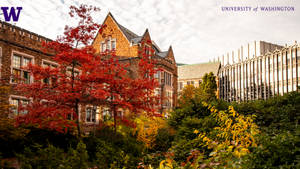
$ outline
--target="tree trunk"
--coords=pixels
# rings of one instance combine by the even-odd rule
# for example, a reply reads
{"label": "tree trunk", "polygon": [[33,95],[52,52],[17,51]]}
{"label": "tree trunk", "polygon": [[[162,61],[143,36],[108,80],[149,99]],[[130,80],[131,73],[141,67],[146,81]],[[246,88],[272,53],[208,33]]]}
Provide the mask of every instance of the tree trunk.
{"label": "tree trunk", "polygon": [[79,103],[78,99],[76,99],[75,104],[75,112],[77,116],[76,122],[77,126],[78,136],[80,139],[81,135],[81,129],[80,124],[79,109]]}
{"label": "tree trunk", "polygon": [[[75,102],[75,112],[77,116],[76,122],[77,126],[78,137],[80,138],[81,136],[80,120],[79,113],[79,101],[76,97]],[[72,72],[71,70],[72,76],[72,92],[74,92],[75,75],[75,66],[76,64],[73,60],[72,68]]]}
{"label": "tree trunk", "polygon": [[113,106],[113,110],[112,108],[114,119],[114,131],[116,134],[117,131],[117,127],[116,129],[117,125],[117,112],[115,106]]}

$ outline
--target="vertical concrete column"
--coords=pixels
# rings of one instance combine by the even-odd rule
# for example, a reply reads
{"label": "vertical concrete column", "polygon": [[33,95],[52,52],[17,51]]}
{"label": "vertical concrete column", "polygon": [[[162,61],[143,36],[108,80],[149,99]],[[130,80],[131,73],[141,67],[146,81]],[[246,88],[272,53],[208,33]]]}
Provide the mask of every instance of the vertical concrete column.
{"label": "vertical concrete column", "polygon": [[230,101],[230,68],[228,64],[227,67],[227,101]]}
{"label": "vertical concrete column", "polygon": [[291,47],[289,48],[290,58],[290,78],[289,82],[291,83],[291,91],[294,91],[294,82],[293,77],[294,79],[293,74],[293,55],[294,57],[293,51],[293,47]]}
{"label": "vertical concrete column", "polygon": [[248,82],[249,93],[247,94],[250,94],[249,99],[250,100],[252,100],[252,95],[253,91],[251,90],[253,90],[252,85],[253,87],[253,79],[252,74],[253,70],[252,69],[253,65],[251,60],[249,60],[249,67],[248,71],[249,69],[248,75],[249,73],[249,84]]}
{"label": "vertical concrete column", "polygon": [[267,70],[266,63],[268,55],[264,55],[263,57],[263,61],[264,73],[263,71],[264,75],[264,84],[263,82],[264,90],[264,100],[268,99],[267,98],[267,88],[266,90],[267,82],[267,77],[266,79],[267,74]]}
{"label": "vertical concrete column", "polygon": [[226,89],[227,91],[226,86],[226,69],[227,68],[223,67],[223,99],[226,100]]}
{"label": "vertical concrete column", "polygon": [[224,93],[223,88],[223,76],[224,78],[223,73],[223,67],[221,64],[219,79],[219,98],[224,100],[223,95],[223,91]]}
{"label": "vertical concrete column", "polygon": [[221,64],[224,68],[225,64],[224,59],[224,55],[222,55],[222,62]]}
{"label": "vertical concrete column", "polygon": [[[273,68],[269,65],[273,62],[273,57],[274,59],[273,54],[274,56],[273,52],[268,58],[268,62],[267,65],[269,73],[268,74],[268,80],[269,78],[268,85],[269,86],[268,93],[268,97],[269,99],[272,95],[273,93],[274,95],[274,87],[275,87],[272,83],[271,85],[271,78],[273,78],[273,70],[271,73],[271,68]],[[271,60],[272,58],[272,62]],[[271,86],[272,85],[272,88]]]}
{"label": "vertical concrete column", "polygon": [[275,58],[275,55],[277,55],[273,53],[272,56],[272,62],[271,60],[272,64],[272,77],[273,83],[272,81],[273,85],[272,83],[273,88],[272,95],[273,97],[275,94],[275,88],[277,88],[277,86],[275,86],[275,68],[274,70],[275,65],[274,67],[275,61],[274,62]]}
{"label": "vertical concrete column", "polygon": [[262,77],[263,73],[264,73],[262,68],[263,64],[262,61],[263,63],[263,58],[261,57],[258,59],[260,60],[259,64],[260,72],[260,77],[259,86],[260,90],[259,88],[260,92],[260,98],[263,99],[264,99],[262,94],[263,92],[263,75]]}
{"label": "vertical concrete column", "polygon": [[241,58],[240,52],[240,48],[238,51],[238,80],[239,78],[238,84],[239,82],[238,87],[238,91],[239,91],[238,95],[239,99],[239,102],[241,102],[241,91],[242,93],[241,80],[242,80],[241,77],[241,60],[240,56]]}
{"label": "vertical concrete column", "polygon": [[257,93],[256,88],[257,84],[256,83],[256,78],[254,73],[256,73],[254,72],[258,70],[255,70],[255,63],[256,65],[255,60],[253,60],[253,65],[252,63],[253,71],[252,70],[253,74],[252,72],[253,80],[253,98],[251,99],[255,100],[256,98]]}
{"label": "vertical concrete column", "polygon": [[296,45],[295,52],[295,59],[296,65],[295,63],[296,75],[296,91],[298,91],[298,82],[299,84],[298,79],[298,70],[299,72],[298,67],[298,51],[299,49]]}
{"label": "vertical concrete column", "polygon": [[285,77],[286,82],[285,87],[286,87],[286,91],[288,94],[289,90],[289,76],[288,71],[289,73],[288,62],[288,49],[285,49],[287,50],[283,53],[285,53],[284,57],[285,61],[286,64],[284,68],[285,68],[285,73],[286,79]]}
{"label": "vertical concrete column", "polygon": [[245,101],[245,87],[246,89],[245,82],[245,64],[243,60],[241,63],[241,67],[242,81],[241,79],[242,84],[241,89],[242,87],[242,93],[241,91],[242,95],[242,101]]}
{"label": "vertical concrete column", "polygon": [[227,69],[228,68],[224,67],[225,74],[224,83],[225,91],[224,89],[225,93],[224,91],[224,98],[226,99],[223,99],[227,101],[227,96],[228,92],[227,87],[228,81],[227,83],[228,79]]}
{"label": "vertical concrete column", "polygon": [[231,95],[230,100],[233,101],[234,99],[234,86],[233,88],[234,84],[234,71],[233,73],[234,69],[233,70],[234,66],[232,64],[230,67],[231,78],[230,83],[231,81],[230,87],[231,91],[230,89],[231,93],[230,91]]}
{"label": "vertical concrete column", "polygon": [[[276,73],[277,71],[276,76],[276,81],[277,93],[275,94],[279,95],[280,94],[279,87],[280,89],[279,83],[280,85],[279,78],[279,66],[278,68],[279,65],[278,60],[279,56],[280,58],[279,53],[276,53],[275,58],[276,56],[276,68],[277,66]],[[275,69],[275,65],[273,68]]]}
{"label": "vertical concrete column", "polygon": [[221,95],[222,91],[222,85],[221,87],[222,81],[222,66],[219,70],[218,78],[219,80],[218,79],[219,87],[219,91],[218,95],[219,99],[222,99],[222,93]]}
{"label": "vertical concrete column", "polygon": [[250,100],[253,100],[254,98],[254,86],[255,88],[254,82],[255,84],[254,77],[254,63],[252,59],[250,61],[250,73],[249,71],[250,75],[250,85],[249,83],[250,91]]}
{"label": "vertical concrete column", "polygon": [[284,58],[282,50],[280,53],[281,55],[281,74],[282,78],[280,79],[282,79],[281,83],[282,87],[281,85],[282,91],[281,95],[285,94],[284,93],[284,84],[285,86],[284,81],[284,69],[283,60]]}
{"label": "vertical concrete column", "polygon": [[243,100],[247,101],[247,89],[248,91],[247,86],[247,61],[245,61],[244,64],[244,72],[243,70],[244,76],[244,88],[245,86],[244,91],[244,97],[245,99]]}
{"label": "vertical concrete column", "polygon": [[241,93],[242,97],[241,100],[244,101],[245,101],[245,73],[244,66],[245,68],[244,64],[243,51],[243,47],[241,46],[240,54],[241,58],[241,77],[242,75],[241,80]]}
{"label": "vertical concrete column", "polygon": [[260,89],[261,85],[260,87],[260,72],[261,74],[260,67],[260,60],[257,56],[256,63],[256,70],[257,68],[256,73],[256,77],[257,75],[256,79],[257,83],[256,88],[256,99],[260,99],[261,98],[260,95],[261,90]]}

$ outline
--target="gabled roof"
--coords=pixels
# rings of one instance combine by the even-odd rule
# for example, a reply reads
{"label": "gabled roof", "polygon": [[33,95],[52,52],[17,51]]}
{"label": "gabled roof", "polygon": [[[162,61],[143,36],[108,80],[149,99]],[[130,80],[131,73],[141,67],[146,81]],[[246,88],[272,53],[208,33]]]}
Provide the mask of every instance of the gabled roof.
{"label": "gabled roof", "polygon": [[[118,23],[111,13],[109,12],[105,19],[104,18],[103,25],[108,16],[110,16],[117,25],[128,41],[133,44],[137,44],[141,42],[146,34],[149,34],[148,29],[146,29],[145,33],[141,36],[138,35],[133,32],[122,25]],[[157,56],[164,58],[167,58],[171,48],[171,46],[168,51],[161,51],[161,50],[158,46],[153,40],[152,42],[152,46],[157,54]]]}
{"label": "gabled roof", "polygon": [[131,42],[134,44],[138,44],[142,39],[141,35],[140,37],[135,38],[131,39]]}
{"label": "gabled roof", "polygon": [[163,51],[165,52],[161,52],[157,53],[157,55],[163,58],[166,58],[168,53],[168,51]]}
{"label": "gabled roof", "polygon": [[129,41],[131,41],[136,38],[139,38],[139,36],[123,26],[117,22],[116,22],[120,29]]}
{"label": "gabled roof", "polygon": [[220,62],[207,62],[209,63],[204,63],[188,65],[178,66],[178,79],[199,79],[203,77],[205,73],[208,73],[213,72],[215,76],[217,76],[220,65]]}

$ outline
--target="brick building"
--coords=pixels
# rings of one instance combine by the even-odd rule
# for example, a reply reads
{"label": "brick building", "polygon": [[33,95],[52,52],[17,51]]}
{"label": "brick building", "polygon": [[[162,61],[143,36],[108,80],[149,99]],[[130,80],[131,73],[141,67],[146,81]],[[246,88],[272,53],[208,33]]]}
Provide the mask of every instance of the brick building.
{"label": "brick building", "polygon": [[[26,83],[31,83],[33,80],[29,73],[22,69],[22,66],[26,66],[29,62],[36,64],[48,66],[54,66],[57,64],[51,61],[51,54],[43,52],[41,48],[41,42],[46,41],[50,41],[52,40],[29,31],[13,25],[0,21],[0,57],[1,79],[3,79],[3,83],[13,86],[19,82],[12,78],[13,75],[24,78]],[[107,26],[103,33],[97,35],[93,43],[93,45],[98,53],[102,51],[104,46],[108,49],[116,49],[116,54],[122,61],[130,63],[132,68],[130,73],[134,74],[134,68],[137,63],[138,55],[139,57],[138,51],[145,46],[141,46],[141,42],[151,40],[148,30],[146,30],[143,36],[138,36],[116,22],[112,15],[109,13],[104,22]],[[154,42],[149,47],[155,50],[155,57],[152,57],[157,60],[157,67],[164,69],[156,75],[160,82],[160,87],[156,90],[164,95],[162,102],[164,110],[173,108],[176,104],[177,94],[177,69],[172,49],[171,46],[168,51],[162,52]],[[96,115],[95,111],[99,111],[90,107],[88,108],[82,108],[80,119],[86,122],[95,122],[101,118],[101,112]],[[8,102],[16,107],[21,104],[27,104],[30,100],[22,96],[23,95],[12,90],[9,95],[5,96]],[[15,108],[15,113],[18,113]]]}
{"label": "brick building", "polygon": [[156,75],[160,85],[155,91],[161,95],[162,112],[171,109],[176,106],[177,102],[177,67],[172,48],[171,45],[167,51],[162,51],[152,39],[147,28],[142,36],[140,36],[134,33],[117,22],[111,13],[108,14],[104,21],[103,20],[103,25],[106,25],[101,34],[99,33],[95,38],[93,45],[97,53],[100,53],[108,50],[114,50],[117,58],[118,56],[122,61],[130,63],[131,67],[131,73],[134,77],[136,71],[133,70],[137,67],[137,62],[141,56],[141,53],[138,51],[147,50],[156,62],[156,67],[162,69]]}
{"label": "brick building", "polygon": [[[31,62],[40,65],[53,64],[51,60],[51,54],[45,53],[41,50],[41,42],[46,41],[52,41],[49,39],[29,31],[13,25],[0,21],[0,61],[1,73],[0,75],[3,83],[7,85],[13,86],[17,84],[18,80],[12,78],[12,75],[24,78],[26,83],[30,83],[34,80],[30,75],[30,73],[21,68]],[[21,104],[26,104],[30,101],[21,94],[15,91],[11,91],[9,95],[3,97],[7,97],[7,102],[17,107]],[[17,113],[15,108],[15,113]]]}

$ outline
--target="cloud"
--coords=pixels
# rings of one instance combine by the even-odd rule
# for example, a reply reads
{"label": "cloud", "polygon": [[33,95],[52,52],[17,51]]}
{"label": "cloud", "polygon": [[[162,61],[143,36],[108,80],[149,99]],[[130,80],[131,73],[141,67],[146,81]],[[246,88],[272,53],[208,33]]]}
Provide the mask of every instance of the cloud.
{"label": "cloud", "polygon": [[[85,3],[97,6],[101,8],[100,15],[95,16],[97,22],[102,23],[108,11],[112,12],[117,21],[126,27],[140,35],[148,28],[152,39],[159,45],[162,50],[166,50],[172,44],[177,62],[190,63],[195,63],[204,62],[236,49],[243,44],[257,40],[262,40],[280,44],[291,44],[296,40],[300,40],[300,34],[299,30],[300,24],[299,20],[300,16],[300,2],[295,0],[211,0],[207,1],[175,0],[130,0],[126,1],[122,0],[86,0]],[[28,0],[1,0],[0,6],[22,6],[23,10],[21,14],[20,21],[17,25],[34,32],[50,38],[55,39],[57,35],[62,34],[65,23],[69,25],[68,12],[69,5],[78,5],[82,2],[78,0],[44,0],[40,1]],[[266,6],[294,6],[296,10],[293,12],[222,12],[221,6],[249,6],[253,7]]]}

